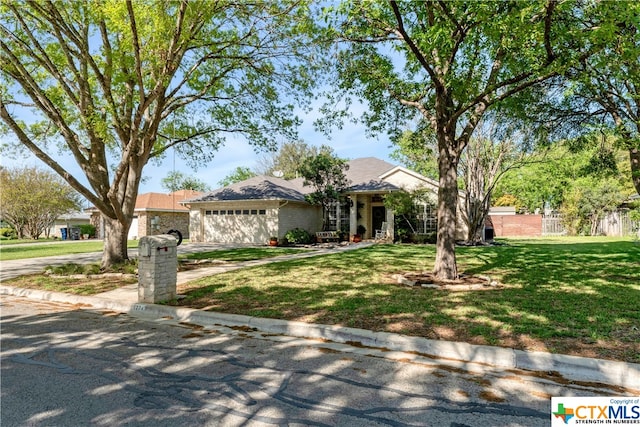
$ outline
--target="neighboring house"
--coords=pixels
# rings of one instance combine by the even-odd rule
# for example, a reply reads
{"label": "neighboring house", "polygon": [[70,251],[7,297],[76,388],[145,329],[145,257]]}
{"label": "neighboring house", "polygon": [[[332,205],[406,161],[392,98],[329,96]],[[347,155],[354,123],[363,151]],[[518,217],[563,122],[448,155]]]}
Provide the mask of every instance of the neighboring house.
{"label": "neighboring house", "polygon": [[[184,205],[180,204],[183,200],[193,198],[203,194],[200,192],[189,190],[181,190],[168,194],[151,192],[138,195],[134,211],[134,214],[128,236],[129,241],[145,236],[163,234],[170,230],[179,230],[182,234],[183,238],[189,238],[189,210]],[[104,237],[103,233],[104,227],[101,227],[101,215],[95,208],[91,208],[92,218],[91,223],[97,227],[96,233],[98,237]]]}
{"label": "neighboring house", "polygon": [[[281,238],[291,229],[301,228],[313,233],[322,229],[322,208],[306,202],[305,195],[313,192],[313,186],[304,186],[302,177],[290,181],[268,176],[258,176],[181,202],[190,208],[189,234],[192,241],[201,242],[244,243],[264,244],[272,235]],[[404,189],[426,188],[432,191],[432,201],[437,199],[438,182],[400,166],[396,166],[373,157],[350,160],[346,176],[350,184],[345,193],[345,203],[335,204],[329,213],[329,229],[346,231],[351,235],[356,234],[358,225],[363,225],[367,230],[363,238],[372,238],[385,222],[389,236],[393,237],[394,213],[384,207],[384,195]],[[437,222],[434,204],[424,204],[419,232],[435,231]],[[460,220],[457,234],[464,237],[464,226]]]}
{"label": "neighboring house", "polygon": [[[86,212],[76,211],[63,215],[56,219],[54,223],[49,230],[47,236],[71,239],[72,237],[69,230],[74,229],[81,225],[90,224],[90,214]],[[61,231],[66,228],[65,232]],[[77,238],[80,238],[79,234]]]}

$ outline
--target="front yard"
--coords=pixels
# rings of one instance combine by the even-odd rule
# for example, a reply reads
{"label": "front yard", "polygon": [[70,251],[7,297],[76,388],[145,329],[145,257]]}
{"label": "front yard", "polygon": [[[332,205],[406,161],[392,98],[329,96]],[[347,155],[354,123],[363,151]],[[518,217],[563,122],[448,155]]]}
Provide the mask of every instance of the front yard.
{"label": "front yard", "polygon": [[[178,293],[187,297],[169,304],[221,312],[346,326],[439,339],[544,351],[640,363],[640,245],[629,240],[606,238],[561,238],[554,239],[507,240],[503,245],[487,247],[461,247],[457,249],[459,268],[463,273],[489,275],[504,286],[487,290],[453,292],[400,285],[390,276],[397,273],[427,271],[432,269],[435,252],[434,245],[381,245],[335,254],[268,264],[216,275],[178,286]],[[115,288],[119,283],[83,280],[59,279],[53,288],[52,278],[28,276],[3,283],[9,285],[91,294]],[[218,257],[230,263],[288,253],[286,248],[247,248],[224,252],[218,251],[197,255],[192,258]]]}
{"label": "front yard", "polygon": [[188,296],[174,304],[221,312],[340,325],[433,338],[619,360],[640,363],[640,246],[628,240],[594,239],[514,240],[503,246],[458,248],[458,260],[461,271],[470,274],[485,274],[500,281],[505,287],[496,290],[449,292],[397,285],[390,275],[401,272],[431,270],[435,252],[434,246],[378,245],[369,248],[327,256],[277,263],[214,276],[179,286],[178,293]]}

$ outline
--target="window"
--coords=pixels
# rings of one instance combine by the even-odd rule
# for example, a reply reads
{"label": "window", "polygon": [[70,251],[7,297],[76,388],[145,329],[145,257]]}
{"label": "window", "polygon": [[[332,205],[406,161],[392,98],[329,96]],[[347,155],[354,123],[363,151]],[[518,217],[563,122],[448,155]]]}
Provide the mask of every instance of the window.
{"label": "window", "polygon": [[257,215],[258,211],[256,209],[252,209],[251,211],[251,215]]}
{"label": "window", "polygon": [[240,215],[242,214],[242,210],[235,210],[235,215]]}
{"label": "window", "polygon": [[221,215],[225,215],[226,213],[226,211],[224,210],[220,210],[219,214]]}
{"label": "window", "polygon": [[416,204],[417,216],[417,228],[418,234],[424,234],[437,231],[437,211],[436,206],[432,203],[427,202],[427,203]]}
{"label": "window", "polygon": [[326,223],[328,231],[337,231],[337,220],[339,212],[339,204],[337,201],[333,201],[328,205],[325,213],[326,217]]}
{"label": "window", "polygon": [[350,225],[350,211],[349,200],[345,200],[340,206],[339,225],[340,230],[348,233]]}
{"label": "window", "polygon": [[327,217],[328,229],[330,231],[337,231],[339,230],[348,232],[349,228],[350,220],[350,209],[348,200],[343,201],[336,201],[332,202],[328,209],[326,213]]}
{"label": "window", "polygon": [[205,215],[212,215],[212,211],[210,210],[205,210]]}
{"label": "window", "polygon": [[249,215],[249,210],[243,210],[242,213],[244,215]]}
{"label": "window", "polygon": [[266,211],[265,209],[261,209],[258,211],[259,215],[266,215]]}

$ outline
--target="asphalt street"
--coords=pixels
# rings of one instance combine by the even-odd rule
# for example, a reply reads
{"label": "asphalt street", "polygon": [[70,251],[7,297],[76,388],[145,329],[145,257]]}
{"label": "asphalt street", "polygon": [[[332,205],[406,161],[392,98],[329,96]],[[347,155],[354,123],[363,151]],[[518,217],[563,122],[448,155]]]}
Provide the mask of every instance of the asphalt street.
{"label": "asphalt street", "polygon": [[120,313],[5,295],[0,298],[2,327],[0,359],[2,385],[0,403],[2,426],[221,426],[451,426],[539,426],[550,425],[550,396],[580,396],[617,394],[614,388],[558,381],[522,371],[504,370],[478,365],[471,371],[431,359],[400,353],[394,358],[387,352],[322,341],[260,333],[246,328],[206,327],[179,323],[169,318],[150,321]]}

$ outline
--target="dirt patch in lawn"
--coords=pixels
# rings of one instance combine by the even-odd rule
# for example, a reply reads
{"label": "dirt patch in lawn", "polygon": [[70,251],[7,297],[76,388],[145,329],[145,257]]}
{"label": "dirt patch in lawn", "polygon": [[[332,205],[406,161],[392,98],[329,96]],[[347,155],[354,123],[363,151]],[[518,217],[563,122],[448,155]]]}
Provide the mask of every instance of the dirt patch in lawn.
{"label": "dirt patch in lawn", "polygon": [[500,283],[488,276],[476,275],[469,275],[461,274],[458,279],[450,280],[438,279],[432,272],[405,272],[388,275],[386,278],[389,282],[405,286],[439,290],[456,291],[493,290],[504,288]]}

